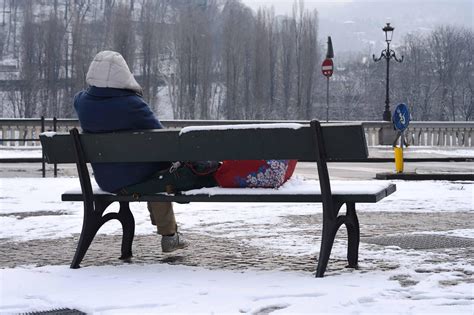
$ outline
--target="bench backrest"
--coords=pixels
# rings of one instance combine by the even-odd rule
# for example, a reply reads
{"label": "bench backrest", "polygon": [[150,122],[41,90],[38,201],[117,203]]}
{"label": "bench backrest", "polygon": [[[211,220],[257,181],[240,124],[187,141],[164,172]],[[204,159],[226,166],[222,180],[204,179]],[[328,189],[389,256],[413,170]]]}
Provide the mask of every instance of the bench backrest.
{"label": "bench backrest", "polygon": [[[84,152],[85,162],[140,162],[163,161],[205,160],[279,159],[296,159],[306,161],[317,161],[317,151],[318,147],[314,128],[310,125],[290,124],[264,124],[262,125],[236,125],[230,126],[188,127],[181,130],[171,129],[153,130],[96,134],[80,134],[80,139]],[[338,161],[361,160],[366,159],[368,155],[364,132],[361,124],[328,124],[321,127],[319,131],[322,142],[319,146],[326,161]],[[48,163],[76,163],[76,155],[71,134],[46,133],[39,136]]]}
{"label": "bench backrest", "polygon": [[361,125],[349,124],[338,124],[321,126],[318,121],[312,120],[309,125],[289,124],[247,125],[184,128],[180,130],[151,130],[135,132],[122,132],[102,134],[80,134],[75,128],[68,134],[45,133],[40,136],[44,152],[49,163],[76,163],[83,196],[85,209],[93,209],[94,199],[87,162],[133,162],[166,161],[221,160],[263,159],[294,159],[317,162],[318,174],[325,220],[335,219],[336,215],[326,161],[365,160],[368,155],[364,132]]}

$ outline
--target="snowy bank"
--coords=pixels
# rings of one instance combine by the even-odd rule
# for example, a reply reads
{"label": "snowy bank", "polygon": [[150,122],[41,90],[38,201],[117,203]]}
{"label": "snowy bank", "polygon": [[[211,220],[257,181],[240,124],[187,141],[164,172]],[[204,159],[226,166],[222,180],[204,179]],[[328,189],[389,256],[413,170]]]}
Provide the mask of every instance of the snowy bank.
{"label": "snowy bank", "polygon": [[390,277],[394,272],[355,273],[323,278],[314,278],[310,274],[287,272],[233,272],[162,264],[138,266],[92,267],[72,270],[65,266],[34,268],[20,268],[0,271],[2,283],[0,294],[0,313],[10,313],[47,310],[55,308],[74,308],[92,314],[196,314],[267,314],[271,312],[278,314],[472,314],[472,286],[468,284],[440,287],[437,280],[446,276],[442,273],[425,277],[424,281],[414,286],[404,287]]}

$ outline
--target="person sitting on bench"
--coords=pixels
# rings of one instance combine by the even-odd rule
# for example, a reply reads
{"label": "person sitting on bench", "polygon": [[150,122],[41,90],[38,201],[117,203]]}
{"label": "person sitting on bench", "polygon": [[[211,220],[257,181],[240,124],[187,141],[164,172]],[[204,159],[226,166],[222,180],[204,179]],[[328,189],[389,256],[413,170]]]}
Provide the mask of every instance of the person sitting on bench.
{"label": "person sitting on bench", "polygon": [[[142,98],[142,89],[135,79],[122,55],[113,51],[102,51],[95,56],[86,75],[86,81],[89,87],[74,96],[74,106],[84,133],[101,133],[118,131],[152,129],[162,129],[162,125]],[[175,190],[185,190],[206,187],[217,186],[213,176],[198,176],[192,173],[190,169],[182,167],[172,173],[172,162],[157,162],[155,163],[92,163],[95,180],[102,190],[118,194],[137,195]],[[158,234],[162,235],[161,244],[162,252],[170,252],[187,247],[189,243],[178,231],[175,216],[171,202],[148,202],[147,206],[150,213],[152,224],[156,225]],[[167,150],[158,144],[152,150]]]}
{"label": "person sitting on bench", "polygon": [[[224,161],[221,169],[218,161],[134,163],[92,163],[95,179],[100,188],[105,191],[123,195],[144,195],[165,192],[172,193],[206,187],[278,187],[291,176],[297,161],[274,161],[256,160],[254,161]],[[142,89],[135,79],[122,55],[113,51],[102,51],[97,54],[90,65],[86,78],[88,89],[79,92],[74,98],[74,105],[83,133],[99,133],[164,128],[142,97]],[[158,235],[162,235],[161,244],[163,252],[171,252],[188,246],[188,242],[177,230],[176,220],[171,202],[147,202],[152,224],[157,226]],[[235,182],[237,175],[257,179],[257,173],[265,180],[247,184]],[[277,173],[270,165],[284,165]],[[166,150],[157,144],[156,150]]]}

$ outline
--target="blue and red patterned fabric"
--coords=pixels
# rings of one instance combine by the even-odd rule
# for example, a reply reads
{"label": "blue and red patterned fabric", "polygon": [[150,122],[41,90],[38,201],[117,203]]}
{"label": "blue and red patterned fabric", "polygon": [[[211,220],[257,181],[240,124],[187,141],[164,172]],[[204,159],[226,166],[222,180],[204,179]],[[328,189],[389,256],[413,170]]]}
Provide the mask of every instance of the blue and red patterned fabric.
{"label": "blue and red patterned fabric", "polygon": [[255,187],[270,188],[275,188],[279,187],[289,179],[292,175],[296,166],[297,160],[225,160],[215,174],[215,178],[220,187],[231,188],[239,187],[241,188],[246,187],[257,188]]}

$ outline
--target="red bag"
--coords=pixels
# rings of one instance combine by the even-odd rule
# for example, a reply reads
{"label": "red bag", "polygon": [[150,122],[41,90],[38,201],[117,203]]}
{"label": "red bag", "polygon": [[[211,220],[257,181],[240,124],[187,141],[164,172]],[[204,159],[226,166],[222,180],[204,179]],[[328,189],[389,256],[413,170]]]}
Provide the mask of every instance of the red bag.
{"label": "red bag", "polygon": [[216,172],[214,176],[220,187],[232,188],[239,187],[254,187],[275,188],[279,187],[291,177],[296,166],[297,160],[225,160]]}

